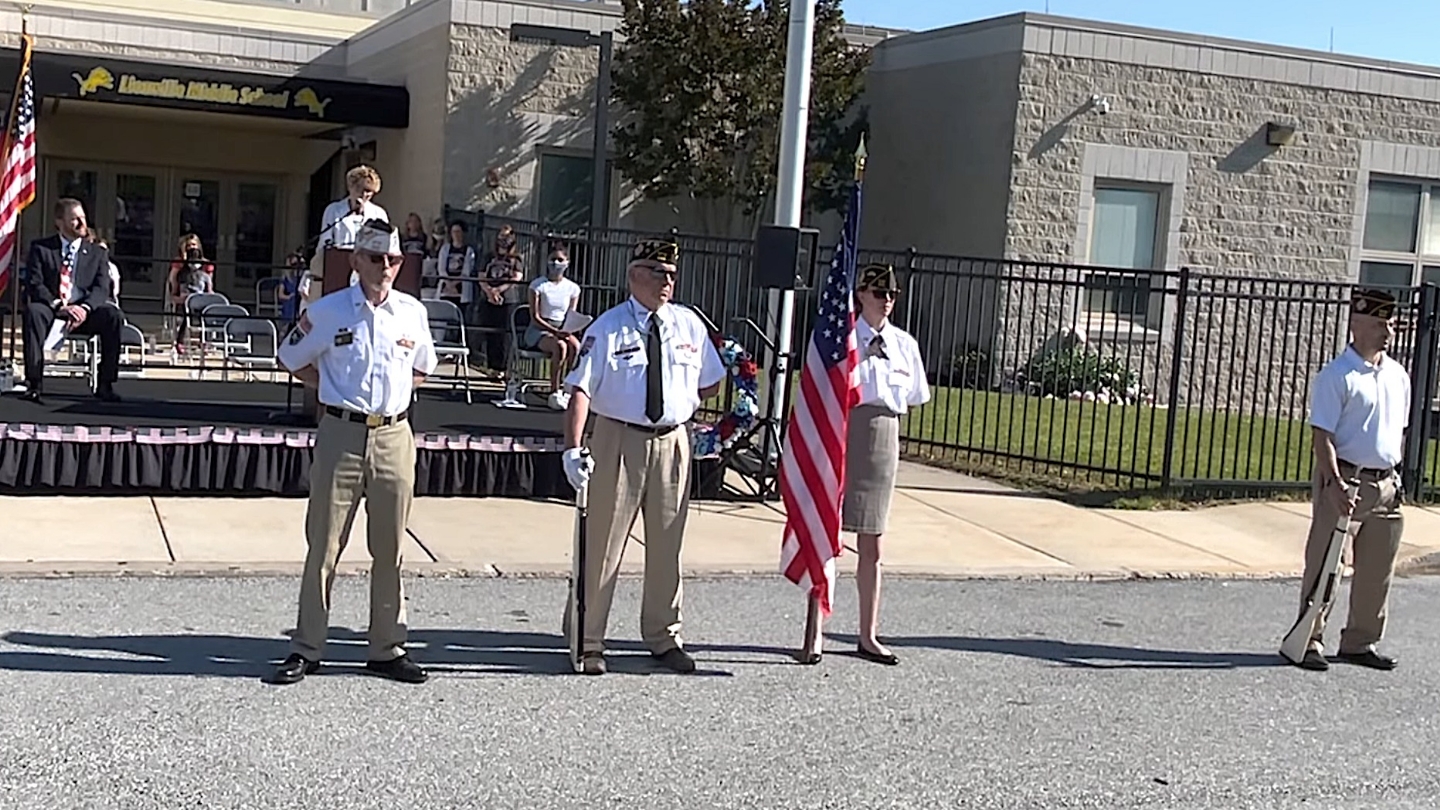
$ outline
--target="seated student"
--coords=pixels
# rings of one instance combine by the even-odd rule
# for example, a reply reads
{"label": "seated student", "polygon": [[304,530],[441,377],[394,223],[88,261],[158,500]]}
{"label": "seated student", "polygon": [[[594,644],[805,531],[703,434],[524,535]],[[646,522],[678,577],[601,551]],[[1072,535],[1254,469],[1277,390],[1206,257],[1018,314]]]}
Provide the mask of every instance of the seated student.
{"label": "seated student", "polygon": [[550,254],[545,277],[536,279],[529,287],[531,316],[530,323],[522,338],[523,349],[543,351],[551,356],[551,394],[547,403],[554,410],[566,410],[569,396],[562,389],[561,380],[579,353],[578,336],[561,331],[568,313],[577,307],[581,290],[575,282],[564,277],[569,267],[568,252],[562,247],[556,246]]}
{"label": "seated student", "polygon": [[56,202],[53,210],[56,233],[31,243],[23,280],[23,344],[27,399],[41,403],[45,346],[57,321],[65,321],[69,334],[97,336],[101,342],[96,396],[103,401],[119,402],[113,386],[118,377],[121,336],[124,319],[112,298],[108,252],[87,240],[88,228],[83,203],[72,198],[62,198]]}

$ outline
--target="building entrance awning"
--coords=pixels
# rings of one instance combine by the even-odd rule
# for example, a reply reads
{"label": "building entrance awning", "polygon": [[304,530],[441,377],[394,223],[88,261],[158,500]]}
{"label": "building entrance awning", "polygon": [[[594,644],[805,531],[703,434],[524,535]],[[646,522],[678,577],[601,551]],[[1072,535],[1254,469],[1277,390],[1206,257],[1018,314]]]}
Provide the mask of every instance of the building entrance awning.
{"label": "building entrance awning", "polygon": [[[129,61],[98,56],[37,51],[33,55],[33,80],[38,98],[78,99],[87,101],[288,119],[333,125],[402,128],[409,126],[409,96],[406,87],[295,76],[290,77],[164,64]],[[19,68],[19,49],[0,49],[0,86],[9,91]]]}

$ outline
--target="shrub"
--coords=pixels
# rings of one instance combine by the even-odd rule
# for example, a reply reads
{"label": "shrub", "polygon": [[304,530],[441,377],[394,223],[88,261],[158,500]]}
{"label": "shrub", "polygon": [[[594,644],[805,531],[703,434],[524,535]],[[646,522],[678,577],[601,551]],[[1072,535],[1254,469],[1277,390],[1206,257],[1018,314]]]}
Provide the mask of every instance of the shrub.
{"label": "shrub", "polygon": [[1115,403],[1138,403],[1146,398],[1138,375],[1116,357],[1107,357],[1080,346],[1072,346],[1053,351],[1033,360],[1026,369],[1025,376],[1030,392],[1044,396],[1092,400]]}

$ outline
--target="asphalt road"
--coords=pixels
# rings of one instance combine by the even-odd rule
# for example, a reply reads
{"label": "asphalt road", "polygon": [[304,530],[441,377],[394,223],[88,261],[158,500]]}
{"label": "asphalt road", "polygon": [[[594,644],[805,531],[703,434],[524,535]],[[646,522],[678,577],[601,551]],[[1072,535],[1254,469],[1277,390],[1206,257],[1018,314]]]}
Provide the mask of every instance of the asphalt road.
{"label": "asphalt road", "polygon": [[654,672],[635,644],[639,582],[626,581],[617,597],[611,632],[627,652],[602,679],[569,675],[558,633],[563,584],[555,581],[423,580],[410,582],[412,649],[436,674],[422,687],[395,684],[362,674],[366,582],[344,579],[337,588],[335,626],[337,666],[294,687],[261,683],[293,620],[294,580],[0,580],[0,807],[49,808],[571,808],[1126,808],[1432,808],[1440,787],[1433,756],[1440,746],[1434,695],[1440,694],[1440,580],[1398,580],[1387,647],[1403,661],[1393,674],[1339,665],[1319,675],[1284,666],[1273,651],[1294,612],[1294,583],[1138,582],[1109,584],[889,581],[884,612],[886,635],[903,662],[890,669],[841,654],[854,645],[853,583],[843,581],[825,662],[811,669],[791,662],[803,618],[798,594],[780,580],[687,582],[688,640],[703,670],[693,677]]}

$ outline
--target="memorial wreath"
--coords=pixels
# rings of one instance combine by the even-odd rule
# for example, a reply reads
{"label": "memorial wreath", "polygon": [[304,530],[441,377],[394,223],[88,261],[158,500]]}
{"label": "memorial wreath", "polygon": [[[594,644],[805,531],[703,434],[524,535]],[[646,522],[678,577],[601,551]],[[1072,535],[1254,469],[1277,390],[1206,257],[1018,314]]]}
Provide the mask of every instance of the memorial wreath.
{"label": "memorial wreath", "polygon": [[694,425],[692,430],[693,454],[697,457],[713,456],[730,447],[755,425],[759,408],[757,391],[758,367],[750,353],[733,338],[717,336],[711,337],[724,365],[735,386],[731,410],[718,423]]}

